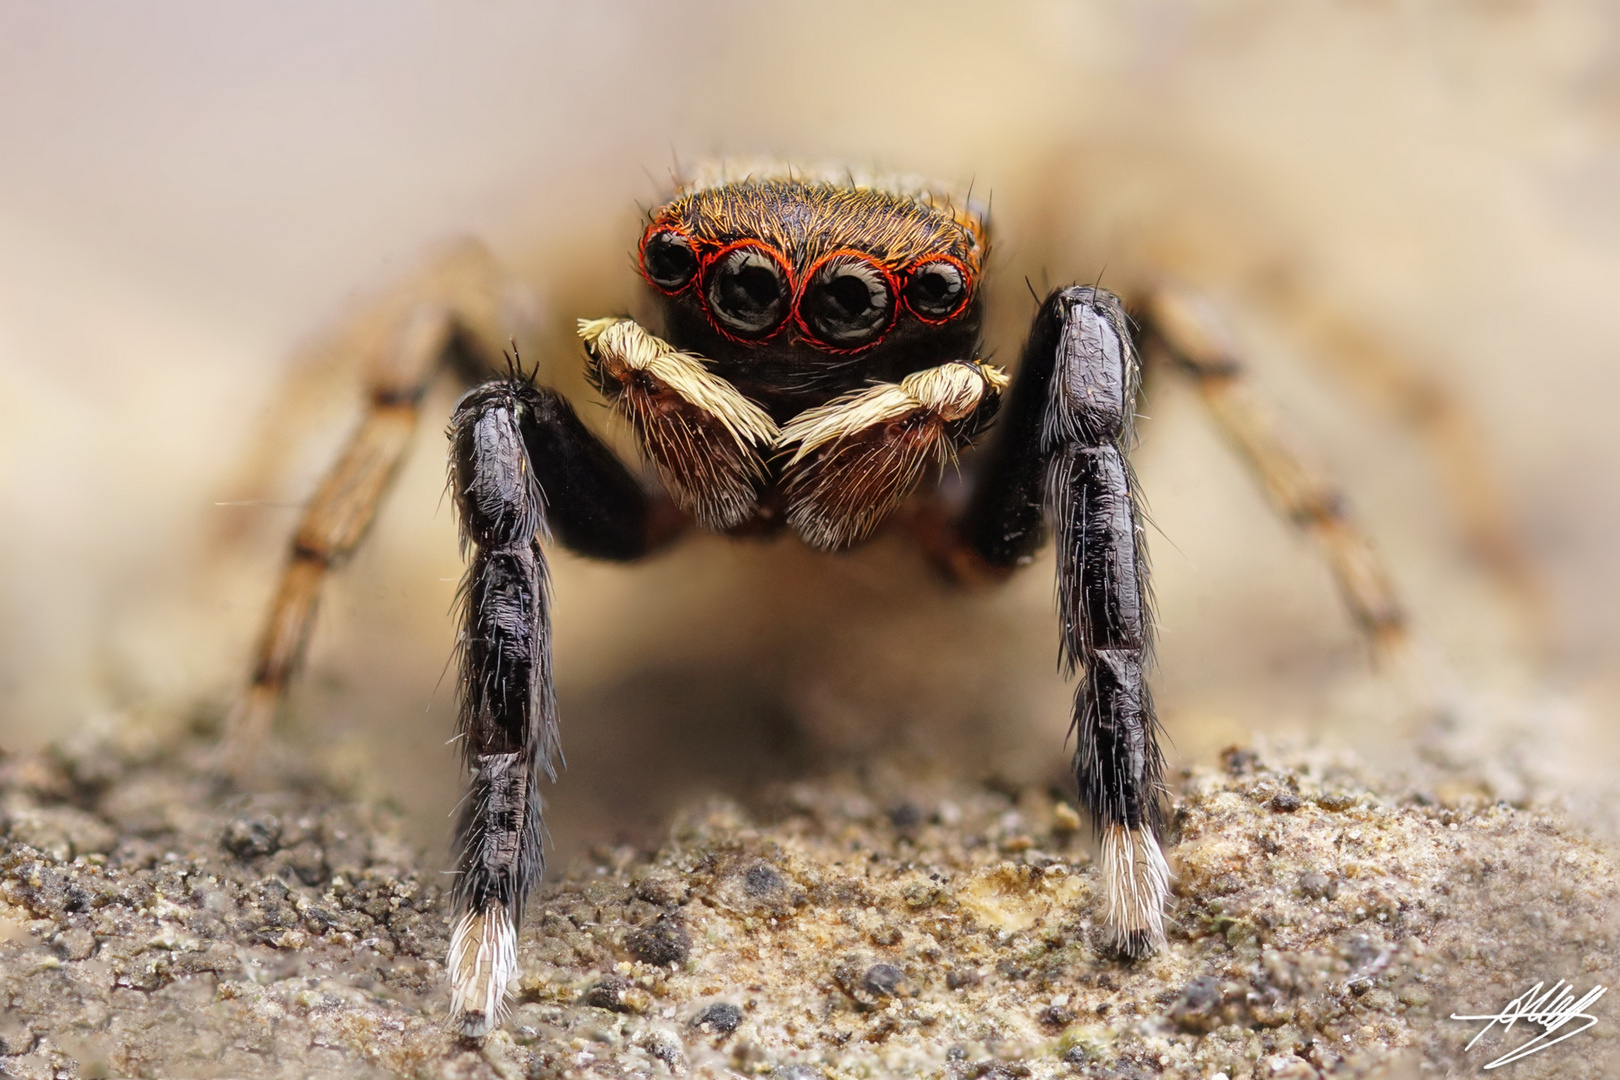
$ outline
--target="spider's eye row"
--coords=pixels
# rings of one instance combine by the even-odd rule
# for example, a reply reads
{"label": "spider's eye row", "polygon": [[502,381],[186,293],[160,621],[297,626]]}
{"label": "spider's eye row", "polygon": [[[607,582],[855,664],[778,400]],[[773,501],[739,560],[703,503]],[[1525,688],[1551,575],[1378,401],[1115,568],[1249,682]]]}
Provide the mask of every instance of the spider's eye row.
{"label": "spider's eye row", "polygon": [[907,306],[921,319],[928,322],[944,322],[959,313],[968,298],[967,279],[961,267],[952,259],[934,258],[913,267],[904,291]]}
{"label": "spider's eye row", "polygon": [[647,278],[657,287],[666,292],[678,292],[686,287],[698,271],[698,259],[688,238],[680,232],[666,229],[653,232],[644,241],[641,253],[642,265]]}
{"label": "spider's eye row", "polygon": [[798,306],[799,320],[807,335],[817,342],[837,348],[857,348],[875,342],[892,324],[895,312],[896,298],[891,275],[870,259],[856,254],[839,254],[826,259],[812,273]]}
{"label": "spider's eye row", "polygon": [[665,295],[681,294],[695,282],[699,298],[717,329],[740,341],[761,341],[773,337],[791,315],[806,340],[830,350],[860,351],[876,344],[895,324],[902,305],[925,324],[942,324],[962,314],[971,298],[971,280],[965,265],[945,254],[929,254],[902,271],[891,270],[869,254],[855,250],[836,251],[811,264],[798,291],[786,257],[772,245],[755,238],[738,239],[717,249],[711,242],[695,241],[678,227],[655,223],[644,236],[640,250],[641,269],[649,282]]}
{"label": "spider's eye row", "polygon": [[778,258],[765,245],[744,241],[723,250],[705,264],[702,288],[709,310],[726,331],[740,338],[753,339],[768,337],[780,327],[788,314],[790,295],[787,273]]}

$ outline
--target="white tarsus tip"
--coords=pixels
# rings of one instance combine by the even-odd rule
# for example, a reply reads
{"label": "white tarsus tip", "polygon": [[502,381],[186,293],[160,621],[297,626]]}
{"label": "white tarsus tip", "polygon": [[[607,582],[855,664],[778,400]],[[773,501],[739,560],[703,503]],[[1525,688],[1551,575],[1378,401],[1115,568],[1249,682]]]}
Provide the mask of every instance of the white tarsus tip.
{"label": "white tarsus tip", "polygon": [[463,1037],[476,1039],[485,1036],[504,1016],[508,995],[508,985],[517,974],[516,931],[509,914],[501,907],[480,913],[466,912],[455,923],[448,955],[452,992],[450,1022]]}
{"label": "white tarsus tip", "polygon": [[1164,909],[1169,889],[1169,870],[1154,836],[1146,829],[1132,829],[1117,824],[1104,829],[1102,845],[1102,869],[1107,900],[1106,919],[1120,951],[1134,958],[1149,955],[1165,944]]}

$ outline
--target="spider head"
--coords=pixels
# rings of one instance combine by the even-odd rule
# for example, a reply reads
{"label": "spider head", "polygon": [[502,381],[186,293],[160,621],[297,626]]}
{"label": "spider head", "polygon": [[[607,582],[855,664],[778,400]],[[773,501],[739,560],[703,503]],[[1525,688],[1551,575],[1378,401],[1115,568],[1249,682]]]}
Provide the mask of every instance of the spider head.
{"label": "spider head", "polygon": [[763,400],[803,404],[873,379],[891,380],[949,359],[971,357],[979,335],[979,276],[987,245],[985,223],[977,210],[925,191],[804,177],[751,176],[745,179],[693,184],[653,213],[637,253],[641,272],[660,298],[668,340],[711,359],[720,374]]}

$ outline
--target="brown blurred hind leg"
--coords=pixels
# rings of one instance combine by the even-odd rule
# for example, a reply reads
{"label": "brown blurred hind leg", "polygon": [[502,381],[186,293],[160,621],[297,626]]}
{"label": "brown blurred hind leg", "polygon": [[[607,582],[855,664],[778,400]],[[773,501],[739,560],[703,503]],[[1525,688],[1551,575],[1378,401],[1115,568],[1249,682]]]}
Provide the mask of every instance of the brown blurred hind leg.
{"label": "brown blurred hind leg", "polygon": [[1163,287],[1139,299],[1132,312],[1140,322],[1140,343],[1145,359],[1164,358],[1195,381],[1218,426],[1258,478],[1275,510],[1316,539],[1353,618],[1380,659],[1392,659],[1408,651],[1407,618],[1390,578],[1370,542],[1349,515],[1343,495],[1337,486],[1295,449],[1274,416],[1253,391],[1242,366],[1213,317],[1196,297]]}
{"label": "brown blurred hind leg", "polygon": [[[248,685],[230,713],[226,735],[227,766],[239,776],[248,774],[277,713],[290,680],[302,660],[325,575],[360,545],[404,458],[416,425],[419,401],[449,355],[468,354],[485,362],[500,351],[497,323],[499,272],[483,248],[468,244],[449,251],[426,276],[379,304],[386,321],[368,330],[368,400],[363,420],[306,505],[258,642]],[[377,310],[363,317],[376,322]]]}
{"label": "brown blurred hind leg", "polygon": [[1518,603],[1536,633],[1546,631],[1547,597],[1513,526],[1475,416],[1440,382],[1364,329],[1291,288],[1275,295],[1279,315],[1302,330],[1315,349],[1362,398],[1410,427],[1422,439],[1435,461],[1452,516],[1472,557]]}

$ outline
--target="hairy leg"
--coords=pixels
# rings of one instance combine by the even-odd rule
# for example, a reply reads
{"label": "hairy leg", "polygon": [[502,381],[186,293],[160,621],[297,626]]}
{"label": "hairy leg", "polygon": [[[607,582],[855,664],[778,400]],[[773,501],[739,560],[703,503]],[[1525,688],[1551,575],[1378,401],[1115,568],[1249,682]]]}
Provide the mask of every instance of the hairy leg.
{"label": "hairy leg", "polygon": [[1062,655],[1069,670],[1081,669],[1072,712],[1078,741],[1074,765],[1080,796],[1102,841],[1108,927],[1121,954],[1144,956],[1164,943],[1163,914],[1170,876],[1160,850],[1162,760],[1146,673],[1151,662],[1152,634],[1146,560],[1136,482],[1128,461],[1139,368],[1118,298],[1100,289],[1075,286],[1052,292],[1036,316],[996,439],[956,531],[956,550],[947,562],[983,573],[1004,572],[1031,559],[1050,529],[1056,534]]}
{"label": "hairy leg", "polygon": [[468,366],[491,368],[490,358],[500,356],[500,270],[482,246],[467,242],[446,252],[429,270],[356,320],[362,329],[348,335],[355,347],[367,350],[368,401],[362,421],[309,500],[291,543],[287,561],[261,631],[248,684],[232,711],[226,735],[227,762],[240,777],[251,773],[259,746],[271,727],[289,682],[302,661],[325,576],[360,545],[402,462],[415,428],[420,400],[447,356],[472,358]]}
{"label": "hairy leg", "polygon": [[1146,296],[1139,308],[1143,352],[1163,355],[1196,383],[1218,426],[1259,480],[1276,511],[1317,540],[1355,622],[1381,659],[1408,651],[1407,619],[1390,577],[1367,537],[1351,518],[1341,490],[1295,448],[1272,413],[1253,392],[1243,368],[1212,314],[1195,296],[1163,288]]}
{"label": "hairy leg", "polygon": [[1448,386],[1392,348],[1367,327],[1307,295],[1303,289],[1283,281],[1272,295],[1275,310],[1308,338],[1313,348],[1364,400],[1410,427],[1423,440],[1436,464],[1442,488],[1468,551],[1520,606],[1538,634],[1547,630],[1546,595],[1514,526],[1477,418]]}
{"label": "hairy leg", "polygon": [[570,547],[602,558],[635,559],[674,535],[680,519],[669,514],[583,425],[560,395],[516,378],[487,383],[462,397],[450,422],[450,482],[469,566],[460,594],[460,702],[458,733],[471,782],[458,823],[455,916],[448,962],[452,987],[452,1026],[465,1037],[482,1038],[499,1019],[516,966],[516,934],[527,894],[544,869],[539,772],[554,779],[559,737],[551,667],[547,569],[542,543],[553,531]]}

